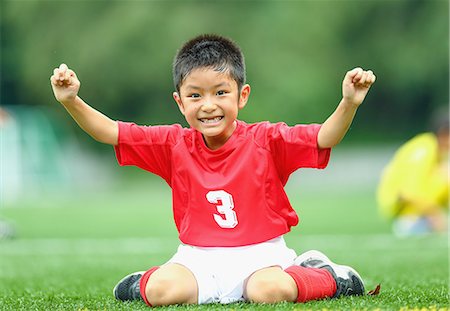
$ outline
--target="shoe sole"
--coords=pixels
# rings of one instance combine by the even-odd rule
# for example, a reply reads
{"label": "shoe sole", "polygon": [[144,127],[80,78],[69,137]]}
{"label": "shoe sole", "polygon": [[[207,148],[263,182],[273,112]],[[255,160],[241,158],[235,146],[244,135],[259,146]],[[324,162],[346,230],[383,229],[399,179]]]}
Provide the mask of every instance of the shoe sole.
{"label": "shoe sole", "polygon": [[126,279],[130,277],[131,276],[137,275],[140,274],[144,275],[143,274],[147,271],[140,271],[138,272],[132,273],[127,275],[120,280],[115,286],[113,289],[113,297],[114,295],[115,299],[120,300],[117,296],[116,294],[116,290],[119,285],[120,284]]}

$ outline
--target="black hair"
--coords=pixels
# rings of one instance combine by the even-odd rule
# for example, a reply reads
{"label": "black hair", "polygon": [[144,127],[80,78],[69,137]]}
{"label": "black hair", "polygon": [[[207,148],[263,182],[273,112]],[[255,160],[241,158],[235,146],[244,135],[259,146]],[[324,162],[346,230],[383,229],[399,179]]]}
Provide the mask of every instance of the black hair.
{"label": "black hair", "polygon": [[195,69],[202,68],[211,68],[220,72],[227,72],[237,83],[239,91],[244,84],[246,79],[244,57],[239,46],[230,39],[214,34],[202,34],[186,42],[177,53],[173,62],[173,80],[175,88],[179,92],[184,79]]}

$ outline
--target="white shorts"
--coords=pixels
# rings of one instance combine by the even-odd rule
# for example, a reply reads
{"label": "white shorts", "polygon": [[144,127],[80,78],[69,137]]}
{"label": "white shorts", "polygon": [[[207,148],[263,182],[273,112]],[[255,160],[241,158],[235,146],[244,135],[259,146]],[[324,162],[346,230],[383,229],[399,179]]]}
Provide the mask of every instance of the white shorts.
{"label": "white shorts", "polygon": [[184,266],[192,272],[196,279],[198,286],[198,304],[216,303],[218,302],[225,304],[239,301],[243,301],[244,284],[247,278],[254,272],[263,268],[274,266],[279,266],[283,269],[293,265],[294,261],[297,256],[295,251],[287,247],[283,237],[278,237],[271,240],[258,244],[248,246],[236,247],[198,247],[186,245],[180,245],[176,254],[166,263],[176,263]]}

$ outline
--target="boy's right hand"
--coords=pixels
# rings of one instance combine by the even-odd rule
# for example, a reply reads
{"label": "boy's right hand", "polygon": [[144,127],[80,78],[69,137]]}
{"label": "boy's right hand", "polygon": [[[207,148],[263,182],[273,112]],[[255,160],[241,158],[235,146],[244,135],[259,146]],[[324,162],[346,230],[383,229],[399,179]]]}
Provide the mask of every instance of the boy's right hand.
{"label": "boy's right hand", "polygon": [[80,86],[80,82],[77,77],[74,71],[68,68],[67,64],[61,64],[59,67],[54,69],[53,74],[50,79],[55,98],[61,103],[68,103],[74,101],[77,96]]}

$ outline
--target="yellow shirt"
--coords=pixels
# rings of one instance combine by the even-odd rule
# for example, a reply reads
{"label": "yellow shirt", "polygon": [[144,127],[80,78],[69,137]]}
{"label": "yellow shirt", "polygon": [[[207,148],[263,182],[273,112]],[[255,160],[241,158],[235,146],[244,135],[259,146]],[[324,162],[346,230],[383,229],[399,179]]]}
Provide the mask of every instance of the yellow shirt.
{"label": "yellow shirt", "polygon": [[377,191],[377,199],[380,211],[386,217],[391,218],[401,215],[428,215],[441,208],[448,208],[448,194],[449,188],[448,165],[447,159],[443,159],[439,152],[437,139],[435,135],[431,133],[424,133],[416,136],[401,146],[395,154],[393,158],[383,171]]}

